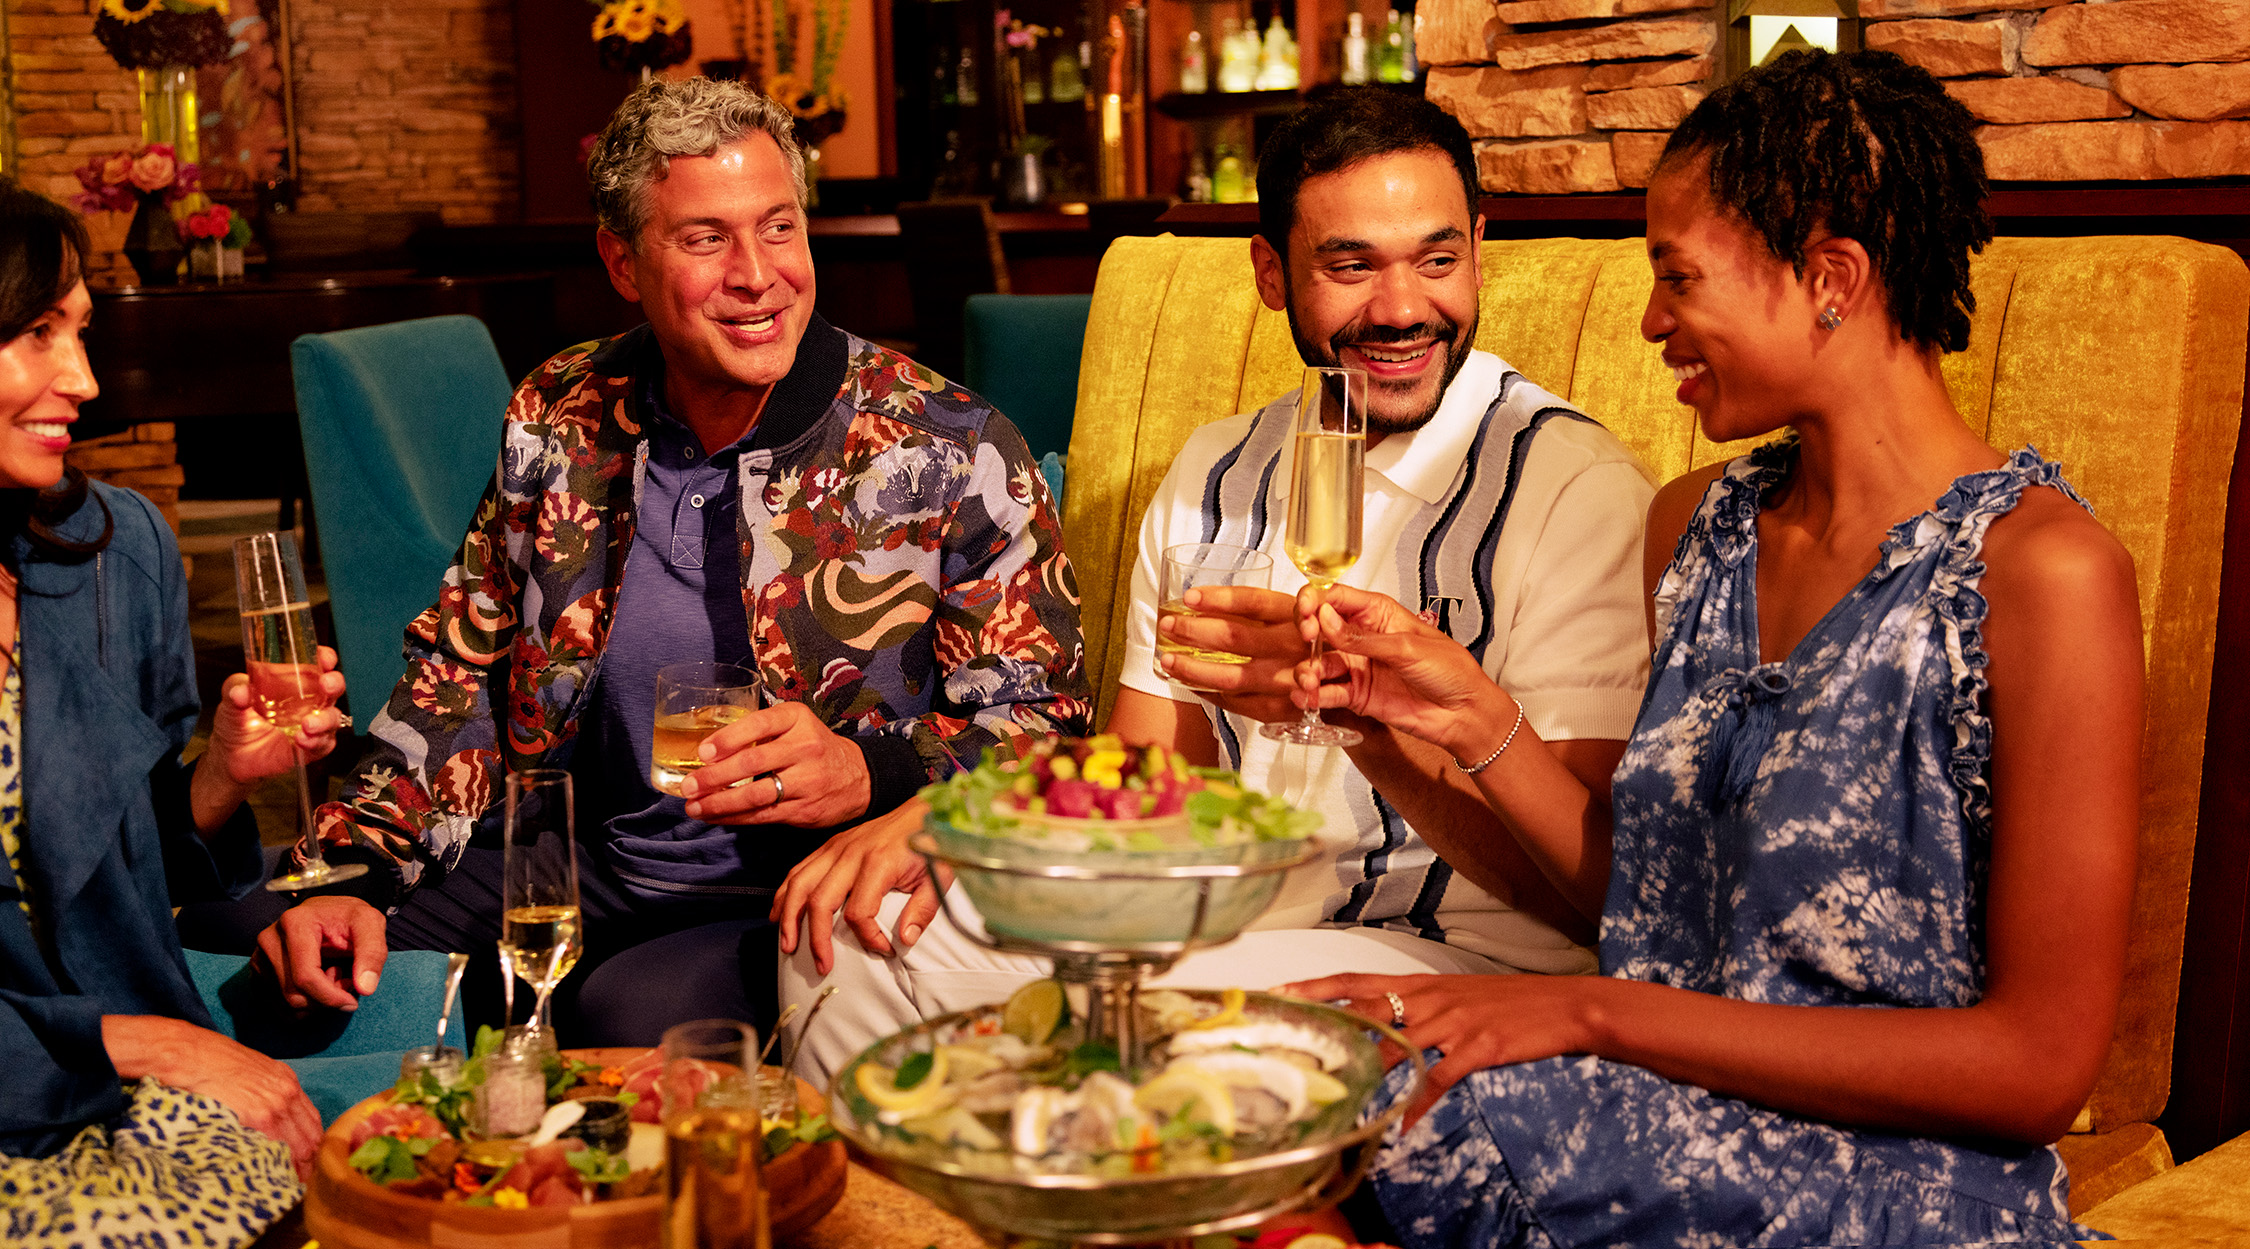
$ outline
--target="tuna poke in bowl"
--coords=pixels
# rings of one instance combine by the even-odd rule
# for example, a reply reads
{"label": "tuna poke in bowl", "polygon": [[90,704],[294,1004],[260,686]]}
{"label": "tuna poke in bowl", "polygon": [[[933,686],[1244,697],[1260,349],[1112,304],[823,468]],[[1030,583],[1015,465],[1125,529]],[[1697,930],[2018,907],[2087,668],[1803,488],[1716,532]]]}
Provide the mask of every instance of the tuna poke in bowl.
{"label": "tuna poke in bowl", "polygon": [[926,822],[932,856],[949,864],[992,934],[1034,942],[1092,945],[1211,944],[1230,939],[1270,905],[1287,870],[1314,857],[1321,817],[1244,787],[1233,771],[1197,766],[1163,747],[1130,747],[1112,735],[1038,742],[1017,759],[1000,761],[989,750],[980,764],[921,791],[932,810]]}

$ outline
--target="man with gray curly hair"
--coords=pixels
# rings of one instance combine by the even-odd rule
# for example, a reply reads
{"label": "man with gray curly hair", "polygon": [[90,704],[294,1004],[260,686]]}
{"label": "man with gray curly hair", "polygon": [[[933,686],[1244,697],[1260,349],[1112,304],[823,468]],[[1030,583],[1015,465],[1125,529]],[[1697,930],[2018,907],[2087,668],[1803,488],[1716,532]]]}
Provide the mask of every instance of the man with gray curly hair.
{"label": "man with gray curly hair", "polygon": [[[408,627],[409,670],[370,729],[377,745],[319,820],[329,857],[376,867],[342,893],[300,902],[258,937],[288,1000],[348,1008],[371,987],[386,948],[493,951],[500,914],[501,852],[470,840],[494,815],[505,772],[566,768],[576,784],[584,954],[555,1004],[573,1044],[650,1044],[672,1023],[709,1016],[758,1017],[772,1006],[742,1000],[742,958],[773,958],[752,940],[785,873],[833,834],[885,814],[984,749],[1089,727],[1077,598],[1055,506],[1022,436],[982,399],[900,355],[832,327],[816,313],[802,158],[787,111],[736,82],[646,82],[614,114],[589,159],[599,252],[616,290],[645,309],[648,325],[557,354],[519,387],[508,410],[500,466],[433,606]],[[738,665],[761,678],[762,705],[709,734],[675,788],[652,787],[656,669],[686,660]],[[493,975],[471,976],[471,1020],[492,1022]]]}
{"label": "man with gray curly hair", "polygon": [[794,135],[794,118],[782,105],[734,81],[696,78],[633,94],[616,112],[602,133],[587,162],[593,205],[600,227],[634,246],[648,217],[647,193],[651,185],[665,177],[670,157],[709,157],[720,148],[761,132],[773,140],[781,153],[800,206],[808,199],[803,152]]}

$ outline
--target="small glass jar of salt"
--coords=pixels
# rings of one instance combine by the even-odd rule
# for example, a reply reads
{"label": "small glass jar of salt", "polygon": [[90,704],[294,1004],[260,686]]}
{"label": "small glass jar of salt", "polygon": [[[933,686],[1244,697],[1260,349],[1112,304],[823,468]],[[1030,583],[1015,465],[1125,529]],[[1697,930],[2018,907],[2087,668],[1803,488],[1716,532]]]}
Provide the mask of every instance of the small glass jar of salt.
{"label": "small glass jar of salt", "polygon": [[430,1045],[407,1050],[401,1057],[401,1079],[417,1079],[426,1071],[433,1076],[441,1087],[451,1086],[460,1080],[465,1060],[460,1048],[447,1045]]}
{"label": "small glass jar of salt", "polygon": [[477,1092],[475,1122],[480,1135],[491,1138],[523,1136],[536,1130],[546,1109],[547,1081],[542,1054],[536,1051],[504,1048],[484,1056],[485,1078]]}

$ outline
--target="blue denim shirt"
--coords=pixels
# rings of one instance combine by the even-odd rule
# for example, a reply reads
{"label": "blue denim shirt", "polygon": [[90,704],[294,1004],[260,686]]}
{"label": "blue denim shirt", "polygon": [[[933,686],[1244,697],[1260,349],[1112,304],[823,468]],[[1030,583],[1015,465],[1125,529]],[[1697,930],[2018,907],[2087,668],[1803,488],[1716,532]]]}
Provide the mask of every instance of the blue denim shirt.
{"label": "blue denim shirt", "polygon": [[84,542],[101,534],[105,507],[115,526],[109,546],[75,565],[30,556],[18,541],[23,770],[26,803],[23,866],[52,949],[43,951],[19,905],[18,880],[0,861],[0,1052],[8,1063],[0,1088],[0,1155],[43,1156],[62,1146],[84,1125],[114,1117],[126,1104],[100,1035],[104,1014],[160,1014],[207,1027],[212,1023],[189,976],[170,911],[173,904],[248,891],[262,876],[256,825],[245,807],[209,842],[196,835],[188,804],[188,771],[179,760],[199,717],[183,568],[171,533],[152,505],[138,494],[93,483],[86,504],[56,528],[63,536]]}

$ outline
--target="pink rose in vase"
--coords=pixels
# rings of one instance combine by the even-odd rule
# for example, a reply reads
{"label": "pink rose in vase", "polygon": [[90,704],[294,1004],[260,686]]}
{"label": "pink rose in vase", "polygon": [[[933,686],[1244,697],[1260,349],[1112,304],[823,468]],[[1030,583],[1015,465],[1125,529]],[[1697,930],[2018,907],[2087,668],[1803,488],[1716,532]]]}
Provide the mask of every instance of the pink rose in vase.
{"label": "pink rose in vase", "polygon": [[152,144],[131,162],[130,182],[143,193],[152,193],[170,186],[178,173],[178,166],[172,146],[167,144]]}
{"label": "pink rose in vase", "polygon": [[128,152],[120,152],[102,164],[100,172],[100,180],[103,185],[114,186],[125,183],[131,177],[134,165],[133,156]]}

